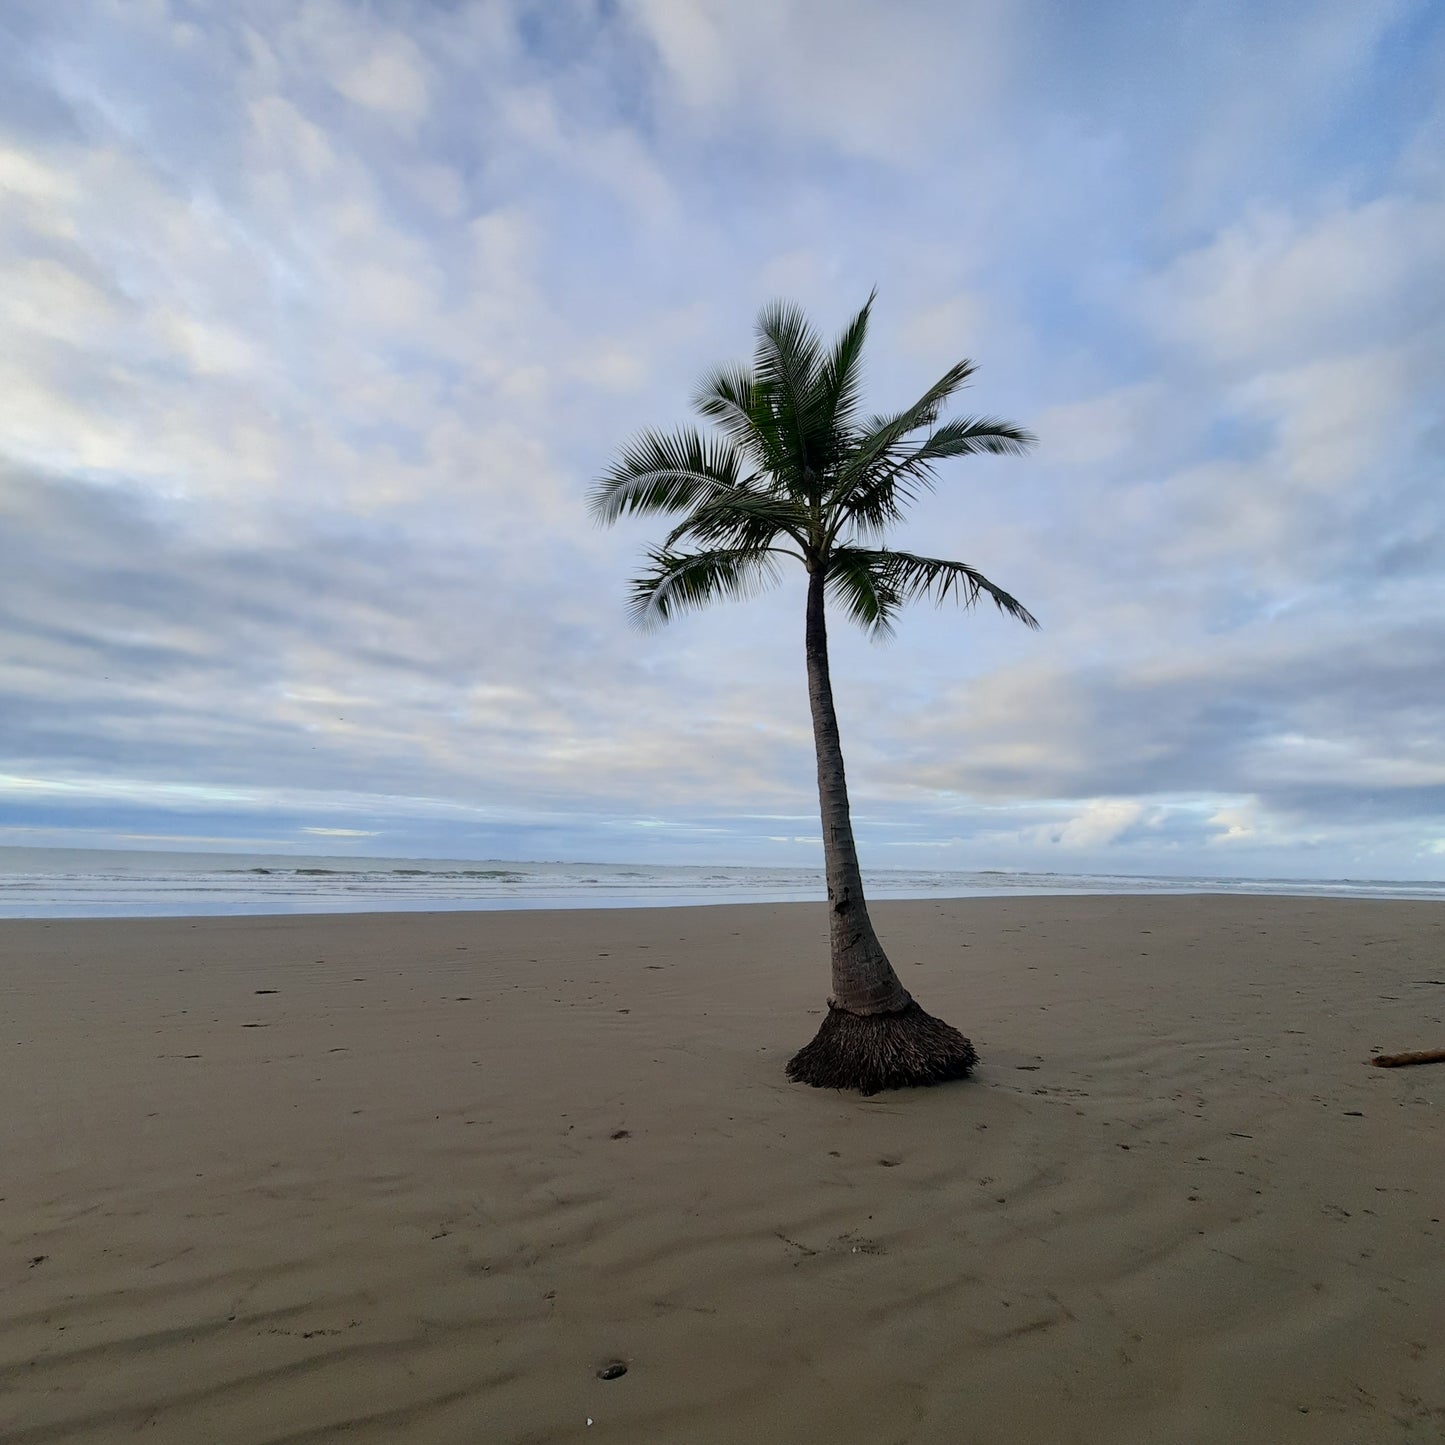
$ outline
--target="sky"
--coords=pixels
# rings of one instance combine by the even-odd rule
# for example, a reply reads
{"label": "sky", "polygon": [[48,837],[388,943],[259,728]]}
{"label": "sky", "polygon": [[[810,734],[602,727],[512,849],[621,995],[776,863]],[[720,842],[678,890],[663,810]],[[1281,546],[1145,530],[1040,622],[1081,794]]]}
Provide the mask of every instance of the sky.
{"label": "sky", "polygon": [[803,659],[803,579],[644,634],[628,626],[625,585],[660,522],[594,527],[587,490],[632,432],[683,423],[703,371],[750,355],[758,309],[782,296],[834,334],[876,286],[867,409],[902,407],[964,355],[979,366],[962,408],[1020,421],[1040,438],[1030,456],[955,462],[893,541],[975,565],[1040,618],[1037,634],[991,612],[915,607],[883,645],[834,625],[834,673],[859,849],[866,867],[1404,879],[1445,877],[1445,13],[1433,0],[582,0],[10,0],[0,11],[0,844],[805,866],[822,858]]}

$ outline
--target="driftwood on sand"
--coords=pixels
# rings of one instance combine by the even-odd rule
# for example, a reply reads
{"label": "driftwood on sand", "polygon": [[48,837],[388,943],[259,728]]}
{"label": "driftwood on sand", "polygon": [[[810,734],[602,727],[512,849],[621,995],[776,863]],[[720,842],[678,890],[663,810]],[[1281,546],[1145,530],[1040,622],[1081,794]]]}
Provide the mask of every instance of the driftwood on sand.
{"label": "driftwood on sand", "polygon": [[1371,1064],[1381,1067],[1396,1067],[1439,1062],[1445,1062],[1445,1049],[1432,1049],[1428,1050],[1376,1056],[1368,1060]]}

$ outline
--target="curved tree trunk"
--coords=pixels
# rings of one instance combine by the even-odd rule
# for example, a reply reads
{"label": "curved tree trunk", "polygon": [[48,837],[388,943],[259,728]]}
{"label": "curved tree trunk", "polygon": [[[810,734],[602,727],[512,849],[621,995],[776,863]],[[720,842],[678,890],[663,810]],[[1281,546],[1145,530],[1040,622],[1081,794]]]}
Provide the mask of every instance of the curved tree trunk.
{"label": "curved tree trunk", "polygon": [[977,1058],[969,1040],[955,1029],[921,1010],[901,983],[874,932],[867,909],[852,830],[840,739],[830,680],[824,601],[825,573],[810,568],[807,610],[806,644],[809,693],[815,740],[828,898],[833,989],[827,1015],[815,1039],[791,1059],[787,1067],[788,1078],[820,1087],[855,1088],[866,1094],[966,1077]]}
{"label": "curved tree trunk", "polygon": [[808,687],[815,743],[829,913],[833,1004],[857,1015],[899,1012],[911,1001],[876,936],[869,917],[852,829],[840,737],[831,686],[824,602],[824,576],[820,570],[810,574],[807,604],[806,643]]}

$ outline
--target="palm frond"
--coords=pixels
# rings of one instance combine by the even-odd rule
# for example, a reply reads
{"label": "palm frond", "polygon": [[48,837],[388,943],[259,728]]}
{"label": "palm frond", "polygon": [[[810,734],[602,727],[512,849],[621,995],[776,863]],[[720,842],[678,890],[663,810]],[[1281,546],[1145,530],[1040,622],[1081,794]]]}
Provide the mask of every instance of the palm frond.
{"label": "palm frond", "polygon": [[1039,624],[1017,600],[967,564],[884,548],[882,535],[919,495],[935,486],[940,463],[972,454],[1020,454],[1035,442],[1028,430],[998,418],[978,415],[940,422],[942,409],[976,369],[969,359],[952,366],[908,408],[857,422],[863,358],[875,292],[828,347],[798,307],[777,301],[760,312],[753,366],[720,367],[705,376],[693,398],[694,407],[717,431],[644,432],[628,443],[589,495],[592,513],[603,523],[634,513],[670,513],[675,525],[631,585],[630,611],[636,624],[650,626],[716,598],[749,596],[776,581],[783,556],[822,569],[829,599],[873,636],[887,635],[902,603],[924,597],[974,606],[982,597],[1032,628]]}
{"label": "palm frond", "polygon": [[937,484],[936,462],[974,454],[1019,455],[1036,443],[1033,434],[1015,424],[993,417],[965,417],[942,423],[919,445],[880,460],[872,473],[855,476],[850,488],[841,487],[831,501],[837,516],[873,533],[901,520],[905,506]]}
{"label": "palm frond", "polygon": [[588,504],[595,519],[608,524],[630,513],[666,513],[687,509],[718,494],[739,489],[747,483],[737,449],[728,441],[703,435],[689,428],[670,433],[644,431],[626,445],[610,468],[591,490]]}
{"label": "palm frond", "polygon": [[792,465],[789,444],[780,432],[778,414],[769,387],[745,366],[720,366],[706,374],[692,398],[693,407],[702,416],[720,426],[732,441],[761,468],[773,474],[787,471]]}
{"label": "palm frond", "polygon": [[883,572],[863,551],[847,547],[836,549],[829,560],[826,583],[830,596],[842,606],[848,618],[862,628],[869,636],[880,640],[894,634],[893,620],[902,600]]}
{"label": "palm frond", "polygon": [[839,474],[839,490],[843,490],[861,474],[868,472],[881,460],[887,459],[910,436],[921,429],[934,427],[944,403],[965,384],[977,367],[971,360],[964,359],[949,369],[910,406],[890,415],[874,416],[866,422],[854,452]]}
{"label": "palm frond", "polygon": [[679,553],[656,547],[648,552],[649,567],[632,581],[628,610],[633,624],[644,630],[663,624],[679,611],[698,609],[719,598],[744,598],[754,596],[776,583],[780,574],[775,553],[765,548],[719,548],[693,553]]}
{"label": "palm frond", "polygon": [[1021,455],[1037,443],[1037,438],[1025,428],[996,417],[973,416],[952,419],[938,426],[918,451],[918,455],[929,462],[976,454]]}
{"label": "palm frond", "polygon": [[827,420],[835,433],[850,426],[860,397],[862,376],[862,356],[872,310],[877,294],[875,287],[863,306],[838,337],[822,364],[818,385],[820,400],[827,413]]}
{"label": "palm frond", "polygon": [[835,549],[834,558],[849,556],[849,566],[867,568],[882,586],[894,593],[901,603],[930,597],[940,604],[952,597],[961,607],[971,608],[985,595],[1002,611],[1033,629],[1040,627],[1036,618],[1015,598],[968,564],[889,549],[874,549],[846,546]]}
{"label": "palm frond", "polygon": [[758,317],[753,384],[760,389],[764,403],[769,407],[781,441],[793,459],[794,485],[805,484],[807,473],[815,464],[818,379],[822,361],[822,340],[799,307],[779,300],[766,306]]}
{"label": "palm frond", "polygon": [[671,549],[684,540],[712,547],[756,548],[770,546],[782,536],[805,549],[809,520],[803,508],[789,497],[737,489],[717,493],[700,501],[664,540],[664,548]]}
{"label": "palm frond", "polygon": [[740,365],[723,365],[706,373],[693,394],[693,406],[700,414],[730,430],[734,427],[751,428],[754,397],[754,380],[752,372]]}

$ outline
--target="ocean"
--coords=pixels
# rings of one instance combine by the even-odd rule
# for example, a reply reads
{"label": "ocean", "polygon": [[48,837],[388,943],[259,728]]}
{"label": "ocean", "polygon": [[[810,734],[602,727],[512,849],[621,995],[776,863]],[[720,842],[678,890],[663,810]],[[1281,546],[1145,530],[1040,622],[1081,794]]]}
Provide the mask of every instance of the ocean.
{"label": "ocean", "polygon": [[[660,906],[783,901],[821,901],[825,895],[821,869],[799,868],[455,860],[50,849],[0,847],[0,918],[156,917],[344,912]],[[1445,900],[1445,881],[1306,880],[1197,876],[1173,877],[985,871],[864,870],[869,898],[940,898],[1053,894],[1223,893]]]}

